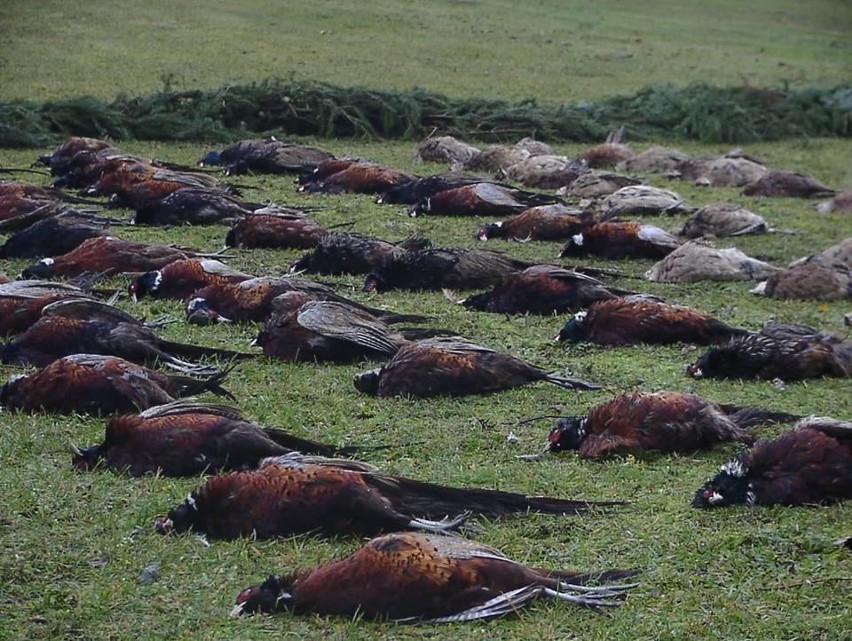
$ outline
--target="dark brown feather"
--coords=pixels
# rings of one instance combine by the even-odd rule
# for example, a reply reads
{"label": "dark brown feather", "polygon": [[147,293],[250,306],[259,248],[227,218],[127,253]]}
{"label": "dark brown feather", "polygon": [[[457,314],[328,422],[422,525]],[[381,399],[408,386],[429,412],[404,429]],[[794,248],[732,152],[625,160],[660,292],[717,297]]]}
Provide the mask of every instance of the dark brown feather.
{"label": "dark brown feather", "polygon": [[237,271],[217,260],[192,258],[176,260],[157,270],[148,272],[135,278],[129,286],[129,292],[134,299],[146,295],[162,298],[186,299],[195,291],[206,286],[219,283],[233,283],[255,278],[251,275]]}
{"label": "dark brown feather", "polygon": [[386,358],[393,355],[407,340],[403,335],[369,312],[342,301],[330,300],[312,300],[312,295],[299,292],[289,292],[275,298],[276,309],[265,323],[256,340],[266,356],[290,361],[349,362],[363,359]]}
{"label": "dark brown feather", "polygon": [[200,367],[181,359],[197,360],[206,357],[217,357],[230,360],[252,356],[233,351],[165,340],[160,338],[142,322],[112,306],[89,299],[76,298],[54,302],[42,309],[42,317],[22,334],[16,337],[3,347],[2,360],[6,363],[27,363],[43,366],[60,357],[80,353],[114,355],[141,364],[165,363],[183,371],[212,372],[216,369]]}
{"label": "dark brown feather", "polygon": [[742,453],[724,465],[719,473],[696,492],[693,507],[720,507],[739,504],[754,505],[807,505],[833,503],[852,498],[852,423],[810,416],[798,424],[796,428],[773,439],[758,441],[751,450]]}
{"label": "dark brown feather", "polygon": [[308,217],[294,214],[274,214],[252,213],[239,219],[226,236],[225,245],[231,247],[258,248],[274,248],[278,249],[295,248],[303,249],[315,247],[322,237],[328,234],[327,230],[314,220]]}
{"label": "dark brown feather", "polygon": [[529,268],[532,264],[497,252],[450,247],[408,251],[389,254],[382,263],[368,274],[364,286],[365,291],[385,291],[393,289],[426,290],[438,290],[444,288],[470,289],[497,285],[507,274]]}
{"label": "dark brown feather", "polygon": [[753,408],[727,409],[713,402],[693,394],[669,391],[655,393],[641,392],[625,393],[591,409],[586,416],[561,419],[550,433],[549,448],[552,452],[575,448],[583,458],[599,459],[617,453],[637,454],[648,451],[667,453],[675,452],[688,453],[711,448],[718,443],[733,441],[752,444],[755,438],[744,428],[753,424],[797,419],[792,415]]}
{"label": "dark brown feather", "polygon": [[360,449],[355,447],[337,447],[301,438],[281,430],[263,427],[244,418],[238,409],[184,400],[150,408],[141,413],[114,417],[107,425],[103,442],[76,454],[73,459],[74,466],[80,469],[91,469],[99,465],[135,476],[156,473],[166,476],[193,476],[203,472],[217,472],[256,468],[263,458],[283,455],[295,451],[326,456],[350,454]]}
{"label": "dark brown feather", "polygon": [[505,238],[523,241],[527,240],[546,241],[566,240],[578,233],[585,227],[594,221],[594,213],[581,211],[559,204],[553,204],[530,207],[517,215],[479,228],[476,236],[481,240],[486,240],[490,238]]}
{"label": "dark brown feather", "polygon": [[198,165],[224,165],[227,175],[235,175],[249,171],[274,174],[312,172],[321,162],[335,158],[331,153],[317,148],[279,140],[272,137],[263,139],[249,139],[237,141],[217,153],[207,154]]}
{"label": "dark brown feather", "polygon": [[536,265],[519,272],[509,274],[496,286],[490,291],[468,297],[461,302],[465,307],[481,311],[509,314],[557,314],[580,310],[597,301],[610,299],[630,292],[608,286],[598,280],[575,271],[549,265]]}
{"label": "dark brown feather", "polygon": [[328,535],[342,534],[369,535],[384,531],[420,529],[439,530],[453,529],[462,522],[458,519],[433,522],[427,519],[452,517],[471,512],[497,518],[534,511],[564,515],[582,514],[592,508],[618,505],[612,502],[593,502],[545,497],[528,497],[517,493],[475,488],[457,488],[383,474],[356,462],[346,463],[291,454],[264,461],[258,470],[221,475],[210,479],[193,493],[189,499],[169,513],[166,521],[160,521],[160,530],[182,532],[191,529],[216,538],[231,538],[250,535],[266,538],[312,532]]}
{"label": "dark brown feather", "polygon": [[219,384],[225,376],[225,372],[201,378],[165,374],[115,357],[86,354],[77,354],[57,359],[35,373],[13,377],[0,388],[0,404],[7,408],[28,412],[77,413],[100,415],[138,411],[173,401],[178,398],[192,395],[207,391],[232,398]]}
{"label": "dark brown feather", "polygon": [[725,341],[733,337],[748,334],[747,330],[730,326],[701,311],[683,306],[673,305],[646,297],[626,296],[595,302],[589,306],[588,310],[577,314],[559,331],[558,340],[586,341],[604,345],[667,344],[682,342],[704,345]]}
{"label": "dark brown feather", "polygon": [[775,323],[771,323],[758,333],[751,333],[734,338],[723,344],[710,348],[695,363],[687,367],[687,373],[693,377],[796,380],[826,376],[845,377],[852,376],[852,342],[845,341],[839,337],[804,326]]}
{"label": "dark brown feather", "polygon": [[428,240],[415,237],[396,242],[352,232],[335,232],[322,237],[314,250],[304,255],[292,265],[291,270],[323,274],[366,274],[396,254],[403,253],[409,249],[421,249],[430,245]]}
{"label": "dark brown feather", "polygon": [[509,354],[497,352],[459,337],[440,337],[408,343],[402,346],[384,367],[356,375],[354,383],[358,391],[381,397],[430,397],[442,395],[458,396],[484,393],[514,388],[536,381],[546,381],[568,389],[598,389],[596,385],[584,381],[556,376],[548,373]]}
{"label": "dark brown feather", "polygon": [[159,269],[177,260],[186,259],[194,255],[196,251],[168,246],[128,241],[111,236],[101,235],[84,241],[68,253],[51,258],[47,258],[24,270],[22,274],[25,278],[47,278],[62,277],[71,278],[88,273],[99,273],[105,275],[112,275],[123,272],[144,272]]}
{"label": "dark brown feather", "polygon": [[11,235],[0,248],[0,258],[38,258],[66,254],[74,249],[87,239],[108,235],[106,223],[90,215],[78,213],[72,209],[35,222]]}

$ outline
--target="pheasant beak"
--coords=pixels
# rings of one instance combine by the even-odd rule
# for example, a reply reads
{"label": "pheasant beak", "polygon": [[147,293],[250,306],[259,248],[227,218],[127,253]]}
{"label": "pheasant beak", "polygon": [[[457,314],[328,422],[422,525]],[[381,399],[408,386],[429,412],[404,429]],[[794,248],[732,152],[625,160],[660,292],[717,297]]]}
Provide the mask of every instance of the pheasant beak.
{"label": "pheasant beak", "polygon": [[549,442],[545,444],[543,449],[536,453],[516,456],[517,459],[522,460],[533,461],[538,460],[548,453],[550,452],[550,444]]}
{"label": "pheasant beak", "polygon": [[156,531],[161,534],[170,534],[174,529],[174,523],[171,518],[166,517],[155,520],[154,526]]}
{"label": "pheasant beak", "polygon": [[233,607],[229,613],[229,617],[234,618],[241,617],[244,613],[244,603],[240,602]]}

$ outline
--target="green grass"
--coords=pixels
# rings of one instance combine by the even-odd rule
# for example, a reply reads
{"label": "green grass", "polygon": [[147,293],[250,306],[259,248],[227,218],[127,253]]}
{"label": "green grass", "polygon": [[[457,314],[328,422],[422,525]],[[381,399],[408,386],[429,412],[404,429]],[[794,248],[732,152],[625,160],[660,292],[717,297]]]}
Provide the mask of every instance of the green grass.
{"label": "green grass", "polygon": [[[260,359],[235,369],[227,383],[249,418],[314,438],[339,443],[391,443],[398,447],[368,457],[385,471],[460,485],[480,485],[547,495],[631,501],[626,508],[579,518],[531,517],[485,524],[482,539],[521,561],[558,567],[640,567],[642,585],[611,618],[545,601],[514,618],[462,625],[405,627],[336,618],[255,617],[233,621],[226,616],[239,590],[273,572],[316,563],[353,549],[360,542],[346,539],[218,542],[205,548],[193,537],[163,538],[152,532],[152,521],[181,500],[201,479],[132,479],[110,473],[78,474],[70,471],[68,442],[87,445],[102,438],[104,419],[0,414],[0,607],[3,639],[242,639],[246,638],[445,639],[607,638],[612,639],[848,639],[852,634],[849,606],[852,554],[830,546],[833,539],[852,533],[852,506],[700,512],[688,506],[694,490],[737,450],[734,446],[694,456],[622,458],[595,464],[567,455],[528,463],[514,457],[540,449],[551,423],[517,424],[540,414],[579,414],[623,389],[690,389],[721,402],[758,405],[794,412],[852,416],[849,380],[827,379],[791,384],[781,391],[767,382],[691,381],[682,369],[696,355],[677,346],[610,350],[592,346],[559,347],[550,340],[564,319],[475,314],[454,306],[438,293],[367,296],[359,292],[360,278],[333,278],[343,292],[374,304],[435,315],[434,323],[558,371],[564,370],[608,385],[604,392],[570,393],[542,384],[484,397],[416,401],[364,398],[350,385],[353,374],[374,364],[336,366],[294,365]],[[280,76],[399,90],[417,86],[461,97],[479,96],[559,102],[623,94],[660,82],[807,86],[849,82],[851,11],[844,1],[674,2],[415,2],[394,0],[362,6],[334,2],[274,3],[251,0],[214,7],[184,0],[138,4],[11,0],[0,24],[0,100],[148,94],[166,84],[187,89]],[[807,323],[841,334],[848,303],[779,302],[751,297],[748,283],[662,286],[638,278],[651,261],[597,263],[626,272],[621,284],[704,309],[727,321],[756,329],[769,319]],[[251,177],[249,198],[324,205],[316,217],[323,223],[354,221],[356,230],[398,239],[418,230],[441,244],[472,245],[478,219],[409,218],[397,207],[380,207],[364,196],[301,196],[284,177]],[[734,190],[708,190],[672,183],[692,205],[733,198],[795,234],[721,240],[780,265],[852,235],[852,218],[843,214],[817,215],[808,201],[744,199]],[[746,150],[779,167],[804,169],[832,187],[852,187],[849,140],[804,139],[749,145]],[[319,145],[427,173],[441,168],[413,163],[414,144],[318,141]],[[167,336],[247,350],[254,327],[194,328],[179,322],[162,329]],[[237,251],[233,266],[258,274],[283,274],[299,252]],[[188,164],[201,156],[202,145],[123,143],[125,150]],[[224,227],[180,229],[178,242],[210,250],[222,246]],[[491,241],[488,246],[536,260],[553,260],[556,245]],[[160,300],[133,307],[125,299],[119,304],[139,315],[182,317],[179,304]],[[116,228],[122,237],[175,243],[176,230]],[[26,166],[41,150],[0,150],[0,166]],[[162,564],[157,582],[140,586],[138,573],[155,559]],[[727,149],[683,143],[689,153],[716,153]],[[5,261],[0,270],[16,275],[27,261]],[[567,144],[557,151],[576,156],[581,147]],[[0,381],[20,370],[0,365]],[[655,222],[672,228],[683,219]]]}
{"label": "green grass", "polygon": [[548,0],[520,3],[503,0],[418,2],[402,0],[350,4],[329,0],[284,4],[250,0],[214,7],[189,0],[155,0],[130,6],[121,3],[11,0],[7,4],[0,30],[0,100],[60,98],[89,94],[109,99],[120,93],[145,94],[169,84],[176,88],[217,87],[224,83],[243,83],[269,77],[325,80],[337,84],[392,89],[422,87],[450,95],[565,102],[631,93],[653,83],[697,81],[723,85],[792,86],[833,85],[850,80],[852,12],[844,0],[762,0],[745,4],[731,0],[704,3],[654,0],[630,4],[613,0],[593,2]]}
{"label": "green grass", "polygon": [[[756,405],[805,414],[852,415],[849,380],[828,379],[789,384],[783,391],[766,382],[691,381],[682,367],[697,355],[678,346],[607,349],[593,346],[559,347],[550,340],[564,319],[473,314],[451,304],[440,293],[363,295],[358,277],[331,278],[350,296],[397,309],[433,313],[434,323],[559,372],[565,369],[608,386],[599,393],[570,393],[542,384],[490,396],[422,401],[367,398],[351,386],[351,376],[372,364],[331,366],[259,361],[241,364],[227,382],[247,414],[260,422],[333,443],[391,443],[397,447],[367,457],[386,471],[459,485],[476,485],[558,496],[628,500],[630,506],[581,518],[531,517],[484,524],[482,540],[527,563],[578,568],[634,567],[642,569],[641,586],[611,618],[545,601],[514,618],[465,625],[406,627],[331,618],[257,617],[234,621],[225,616],[239,590],[273,572],[316,563],[353,549],[358,540],[218,541],[204,548],[195,537],[164,538],[152,532],[152,520],[179,502],[201,479],[132,479],[110,473],[78,474],[70,470],[68,442],[87,445],[101,439],[103,419],[1,414],[0,483],[5,501],[0,532],[2,599],[8,638],[157,638],[214,639],[275,637],[384,638],[580,638],[645,639],[677,638],[844,639],[852,633],[848,602],[852,555],[831,546],[831,540],[850,533],[852,504],[820,508],[698,511],[688,506],[695,489],[737,450],[733,445],[693,456],[618,458],[602,463],[584,462],[569,454],[529,463],[514,457],[540,449],[552,422],[517,425],[520,420],[545,414],[577,414],[625,389],[690,389],[721,402]],[[749,295],[750,283],[661,286],[639,278],[651,261],[596,263],[624,271],[623,286],[665,294],[670,300],[700,307],[729,322],[757,329],[768,319],[809,323],[841,334],[848,303],[774,302]],[[252,198],[323,206],[316,216],[323,224],[354,220],[356,230],[397,238],[419,231],[440,244],[477,245],[471,233],[484,219],[407,218],[400,207],[381,207],[365,196],[307,196],[296,193],[288,178],[262,176],[239,179],[254,188]],[[797,234],[747,237],[725,242],[779,264],[852,235],[852,219],[843,214],[817,215],[807,200],[740,198],[735,190],[706,190],[657,178],[652,181],[676,189],[693,205],[733,198]],[[774,165],[807,169],[828,185],[852,185],[845,141],[811,140],[755,145],[746,149]],[[441,168],[412,161],[414,145],[317,141],[338,153],[351,152],[427,174]],[[246,348],[256,327],[196,328],[178,322],[163,329],[168,336],[214,345]],[[235,251],[234,266],[259,274],[283,274],[297,251]],[[125,150],[188,163],[203,153],[203,146],[127,143]],[[553,260],[555,244],[490,241],[488,246],[532,259]],[[180,243],[213,250],[222,245],[224,227],[180,229]],[[181,317],[179,303],[148,301],[135,308],[125,299],[121,305],[139,315]],[[175,230],[120,228],[115,233],[130,238],[173,243]],[[36,155],[31,151],[0,151],[0,165],[21,167]],[[140,586],[138,573],[155,559],[162,564],[157,582]],[[708,154],[722,149],[684,144],[685,151]],[[8,261],[2,268],[15,275],[26,261]],[[681,221],[664,218],[654,222],[671,228]],[[782,427],[760,430],[765,437],[778,433]],[[19,370],[3,365],[2,378]],[[579,146],[558,149],[573,156]]]}

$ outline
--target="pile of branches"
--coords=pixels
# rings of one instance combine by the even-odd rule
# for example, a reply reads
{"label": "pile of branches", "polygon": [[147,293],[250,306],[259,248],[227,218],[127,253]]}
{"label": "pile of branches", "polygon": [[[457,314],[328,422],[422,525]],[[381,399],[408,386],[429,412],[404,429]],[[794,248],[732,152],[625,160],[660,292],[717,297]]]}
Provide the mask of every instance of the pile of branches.
{"label": "pile of branches", "polygon": [[803,136],[846,137],[852,135],[852,86],[790,90],[772,90],[747,86],[717,87],[704,84],[651,86],[631,95],[565,105],[540,104],[533,99],[514,103],[499,100],[452,98],[426,90],[381,91],[309,81],[301,82],[272,79],[246,85],[228,85],[215,90],[175,91],[169,86],[153,94],[137,97],[121,96],[110,102],[87,96],[38,103],[25,101],[0,103],[0,147],[45,146],[72,135],[129,139],[173,141],[223,141],[272,133],[298,136],[378,139],[421,139],[435,132],[483,142],[511,141],[527,135],[551,142],[593,142],[603,140],[609,132],[623,125],[630,140],[692,139],[712,143],[741,143]]}

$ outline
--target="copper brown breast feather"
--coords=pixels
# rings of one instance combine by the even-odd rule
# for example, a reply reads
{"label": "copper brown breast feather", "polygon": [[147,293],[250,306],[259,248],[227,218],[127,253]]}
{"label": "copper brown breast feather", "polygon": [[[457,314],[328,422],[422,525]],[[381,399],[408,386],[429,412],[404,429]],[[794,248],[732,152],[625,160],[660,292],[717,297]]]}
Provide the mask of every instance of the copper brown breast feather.
{"label": "copper brown breast feather", "polygon": [[467,308],[488,312],[510,314],[556,314],[583,309],[597,301],[609,299],[631,292],[607,285],[596,279],[578,272],[551,265],[535,265],[522,271],[508,274],[494,288],[487,292],[470,296],[459,302]]}
{"label": "copper brown breast feather", "polygon": [[322,237],[330,232],[314,220],[306,216],[291,214],[273,214],[251,213],[238,220],[226,235],[225,244],[230,247],[261,248],[314,248]]}
{"label": "copper brown breast feather", "polygon": [[755,437],[746,429],[757,424],[796,420],[798,417],[786,413],[750,407],[726,407],[693,394],[671,391],[652,392],[637,392],[620,394],[610,401],[593,407],[586,416],[560,419],[550,434],[548,449],[555,452],[572,449],[578,450],[580,457],[598,459],[617,453],[639,453],[647,451],[688,453],[710,448],[719,443],[734,441],[752,444]]}
{"label": "copper brown breast feather", "polygon": [[388,619],[401,622],[457,622],[488,618],[514,613],[537,598],[553,598],[574,604],[596,608],[618,605],[634,584],[593,587],[585,585],[590,581],[612,581],[635,575],[635,571],[617,570],[589,573],[533,568],[511,560],[496,549],[468,540],[432,534],[399,533],[387,535],[371,540],[351,555],[309,570],[269,577],[264,583],[245,589],[238,595],[233,614],[288,611],[297,614],[341,615],[351,617],[359,614],[371,619]]}
{"label": "copper brown breast feather", "polygon": [[173,261],[161,269],[147,272],[133,279],[129,287],[129,293],[134,300],[146,295],[163,298],[186,299],[196,290],[211,284],[240,282],[255,277],[249,274],[238,271],[217,260],[191,258]]}
{"label": "copper brown breast feather", "polygon": [[365,448],[350,446],[338,447],[298,437],[282,430],[261,426],[248,420],[234,407],[204,403],[194,400],[180,400],[150,408],[140,413],[117,416],[107,423],[103,443],[75,452],[72,464],[79,469],[89,469],[101,466],[135,476],[157,473],[167,476],[192,476],[204,472],[212,473],[255,468],[263,458],[282,455],[295,451],[326,456],[350,455]]}
{"label": "copper brown breast feather", "polygon": [[22,280],[0,284],[0,335],[15,334],[24,331],[41,317],[42,309],[51,303],[68,298],[90,298],[90,294],[76,286],[65,283],[37,280]]}
{"label": "copper brown breast feather", "polygon": [[360,392],[382,397],[430,397],[442,395],[471,395],[514,388],[536,381],[545,381],[567,389],[600,389],[597,385],[586,381],[554,375],[509,354],[498,352],[459,337],[436,337],[408,343],[402,346],[385,366],[357,375],[353,383]]}
{"label": "copper brown breast feather", "polygon": [[757,441],[751,450],[741,453],[722,467],[719,473],[696,492],[692,505],[699,508],[721,507],[740,504],[751,505],[805,505],[828,504],[852,498],[852,423],[828,417],[811,416],[801,420],[795,428],[772,439]]}
{"label": "copper brown breast feather", "polygon": [[195,378],[177,375],[170,375],[138,365],[117,357],[88,354],[74,354],[56,360],[32,374],[15,376],[0,388],[0,406],[27,412],[79,413],[101,415],[142,410],[206,391],[233,398],[219,383],[225,378],[226,372]]}
{"label": "copper brown breast feather", "polygon": [[593,508],[618,505],[618,502],[602,502],[544,497],[529,497],[518,493],[476,488],[458,488],[379,473],[372,467],[357,463],[315,458],[294,453],[264,461],[258,470],[226,474],[211,478],[156,524],[162,533],[192,530],[205,533],[214,538],[232,538],[251,535],[266,538],[316,531],[324,535],[347,534],[370,535],[385,531],[420,529],[430,531],[448,531],[459,527],[471,512],[496,518],[534,511],[564,515],[581,514]]}
{"label": "copper brown breast feather", "polygon": [[249,354],[162,339],[141,321],[110,305],[89,299],[76,298],[55,302],[43,308],[41,318],[24,332],[5,345],[2,351],[2,362],[29,363],[42,366],[62,356],[77,353],[101,354],[118,356],[140,364],[160,362],[184,372],[211,374],[219,371],[214,367],[202,366],[182,359],[199,359],[212,356],[226,359],[247,358]]}
{"label": "copper brown breast feather", "polygon": [[706,345],[748,334],[747,330],[731,326],[701,311],[683,306],[673,305],[644,296],[627,296],[593,302],[586,311],[581,311],[562,327],[556,338],[561,341],[586,341],[604,345],[667,344],[680,342]]}
{"label": "copper brown breast feather", "polygon": [[84,241],[70,252],[51,258],[47,258],[25,269],[22,274],[26,278],[76,277],[88,273],[111,275],[123,272],[145,272],[161,268],[177,260],[186,259],[195,254],[194,250],[161,245],[127,241],[111,236],[98,236]]}

